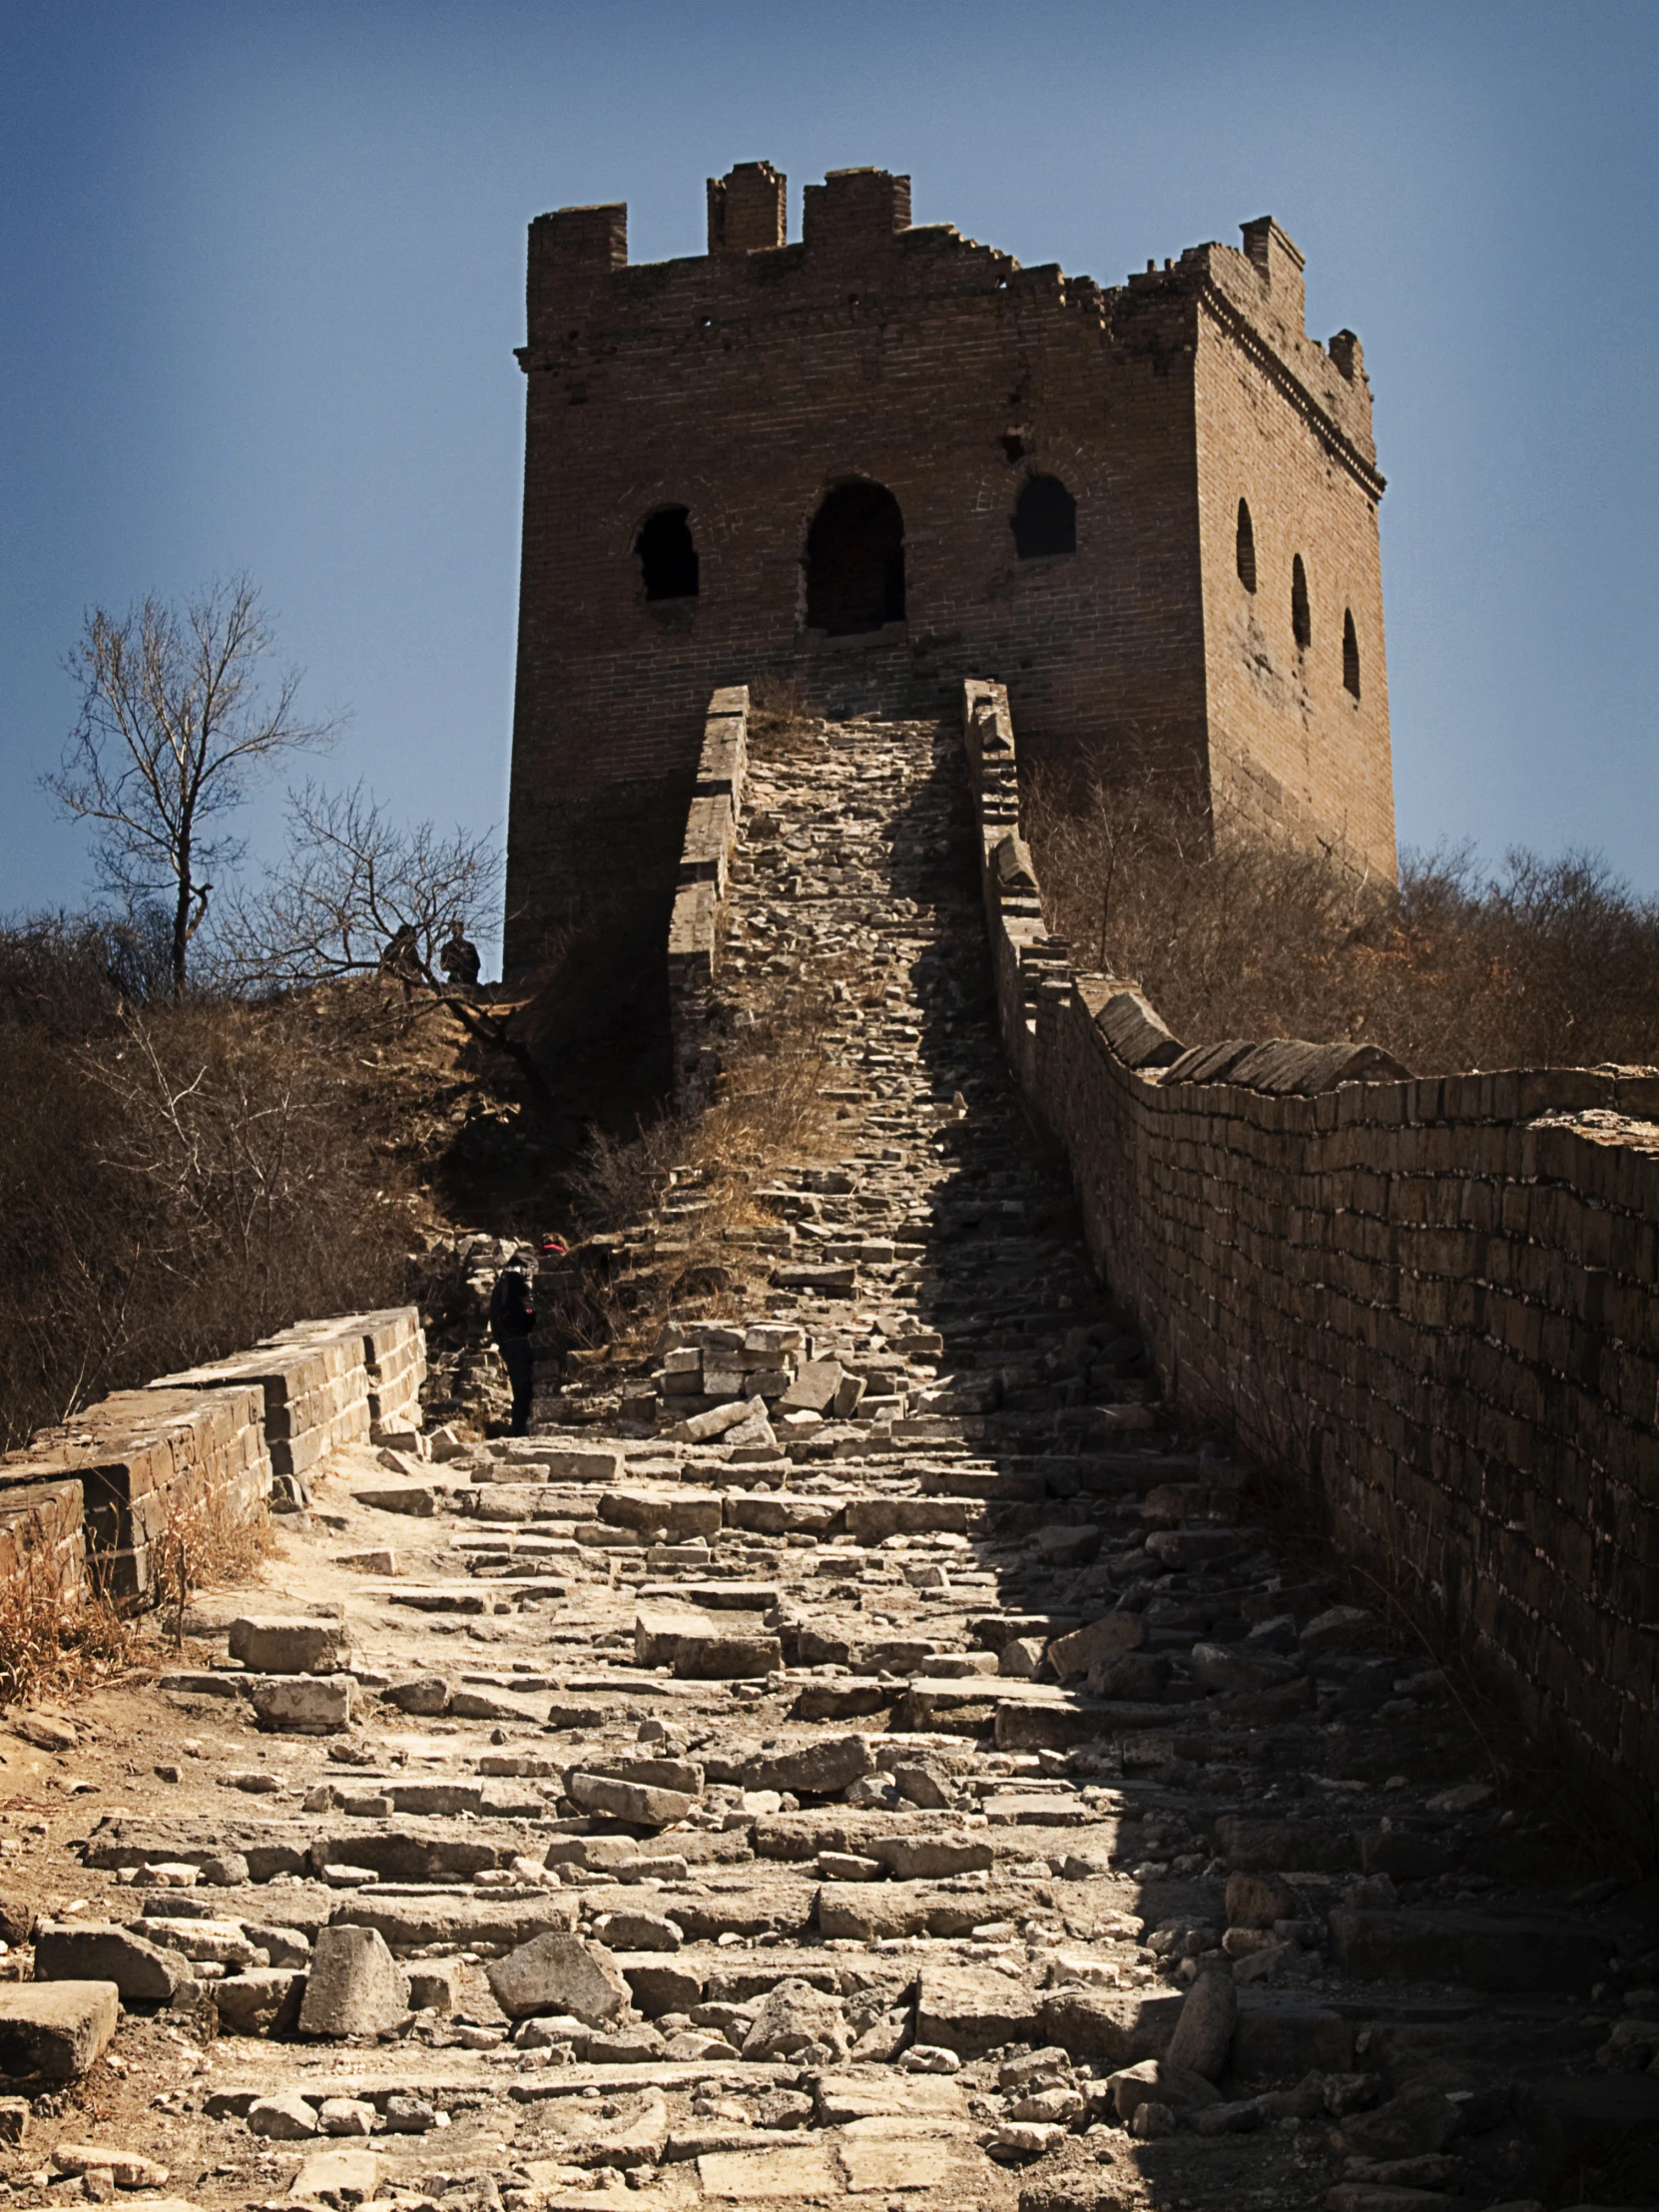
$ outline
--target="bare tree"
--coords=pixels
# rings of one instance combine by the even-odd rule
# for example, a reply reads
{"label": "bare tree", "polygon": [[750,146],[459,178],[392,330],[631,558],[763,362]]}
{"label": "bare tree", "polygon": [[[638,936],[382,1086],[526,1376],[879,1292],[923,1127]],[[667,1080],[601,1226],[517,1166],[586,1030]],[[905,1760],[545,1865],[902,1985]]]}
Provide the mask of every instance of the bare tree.
{"label": "bare tree", "polygon": [[[463,934],[492,917],[504,875],[494,831],[476,836],[458,829],[446,838],[429,822],[400,830],[362,785],[334,794],[309,783],[288,795],[287,848],[262,891],[227,914],[224,943],[235,970],[245,983],[289,987],[379,971],[443,996],[449,987],[440,977],[444,940],[458,927]],[[388,968],[387,948],[395,943],[401,950]]]}
{"label": "bare tree", "polygon": [[241,987],[295,987],[377,973],[399,984],[405,998],[445,1005],[477,1043],[514,1062],[541,1103],[549,1102],[548,1086],[523,1039],[513,1032],[509,1015],[478,994],[454,950],[473,955],[469,932],[493,919],[503,885],[503,859],[494,832],[442,834],[429,821],[402,830],[361,785],[334,794],[309,784],[289,794],[287,849],[261,892],[227,907],[220,932],[221,957]]}
{"label": "bare tree", "polygon": [[160,892],[171,904],[171,983],[176,999],[184,993],[190,942],[202,924],[213,888],[207,870],[237,858],[241,845],[212,827],[244,801],[255,773],[276,754],[320,747],[332,739],[334,725],[301,723],[293,708],[300,672],[278,671],[269,687],[261,681],[275,641],[252,581],[245,575],[205,586],[178,608],[149,596],[120,617],[94,607],[65,666],[83,685],[82,714],[66,745],[62,768],[42,782],[67,814],[95,825],[102,881],[131,902]]}

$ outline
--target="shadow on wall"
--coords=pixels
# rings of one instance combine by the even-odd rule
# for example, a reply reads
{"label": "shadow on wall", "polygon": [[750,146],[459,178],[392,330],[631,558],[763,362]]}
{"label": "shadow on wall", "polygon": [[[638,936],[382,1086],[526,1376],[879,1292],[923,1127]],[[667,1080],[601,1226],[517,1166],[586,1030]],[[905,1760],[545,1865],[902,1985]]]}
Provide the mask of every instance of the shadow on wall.
{"label": "shadow on wall", "polygon": [[805,558],[807,627],[831,637],[873,632],[905,619],[903,524],[897,501],[883,485],[856,480],[830,491],[809,529]]}
{"label": "shadow on wall", "polygon": [[1642,1070],[1555,1068],[1413,1079],[1372,1046],[1238,1038],[1186,1047],[1139,991],[1112,976],[1079,974],[1044,921],[1031,856],[1020,835],[1015,737],[1001,685],[963,685],[965,739],[980,822],[982,876],[1003,1041],[1031,1109],[1067,1152],[1091,1250],[1114,1292],[1138,1318],[1170,1398],[1286,1467],[1337,1544],[1465,1656],[1546,1752],[1605,1792],[1645,1834],[1659,1765],[1659,1637],[1652,1632],[1647,1567],[1626,1532],[1647,1526],[1659,1439],[1653,1391],[1630,1389],[1627,1345],[1659,1342],[1659,1300],[1650,1259],[1659,1230],[1659,1075]]}
{"label": "shadow on wall", "polygon": [[546,1083],[545,1136],[537,1148],[537,1172],[558,1175],[574,1163],[594,1129],[625,1136],[660,1112],[672,1089],[668,988],[660,933],[655,944],[618,943],[607,933],[596,931],[584,938],[569,933],[523,1003],[513,1025],[528,1045]]}

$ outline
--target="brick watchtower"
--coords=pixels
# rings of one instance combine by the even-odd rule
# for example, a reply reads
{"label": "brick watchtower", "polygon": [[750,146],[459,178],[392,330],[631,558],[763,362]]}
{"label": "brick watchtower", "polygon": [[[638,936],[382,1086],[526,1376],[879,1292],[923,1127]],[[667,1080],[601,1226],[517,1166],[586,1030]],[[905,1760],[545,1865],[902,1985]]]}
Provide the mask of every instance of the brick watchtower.
{"label": "brick watchtower", "polygon": [[931,711],[967,673],[1006,681],[1025,752],[1109,776],[1151,763],[1185,768],[1237,816],[1347,847],[1360,863],[1391,875],[1394,839],[1371,397],[1358,339],[1345,330],[1324,347],[1305,333],[1303,256],[1271,218],[1244,226],[1244,250],[1204,244],[1109,290],[909,220],[909,180],[871,169],[835,172],[806,191],[802,241],[787,244],[785,178],[758,162],[709,183],[707,255],[631,268],[623,205],[567,209],[535,220],[529,235],[526,483],[509,852],[508,973],[529,971],[552,931],[575,931],[597,984],[655,990],[705,705],[717,685],[787,677],[818,710]]}

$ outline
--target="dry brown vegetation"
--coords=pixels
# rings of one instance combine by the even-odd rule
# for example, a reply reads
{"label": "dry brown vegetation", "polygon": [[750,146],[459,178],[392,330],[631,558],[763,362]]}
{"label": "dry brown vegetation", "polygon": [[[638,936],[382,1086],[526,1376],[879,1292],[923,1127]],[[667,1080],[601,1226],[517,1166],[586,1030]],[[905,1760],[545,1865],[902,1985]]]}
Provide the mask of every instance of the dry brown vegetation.
{"label": "dry brown vegetation", "polygon": [[1279,1036],[1378,1043],[1419,1074],[1502,1068],[1659,1062],[1659,902],[1637,896],[1597,858],[1575,853],[1553,860],[1514,850],[1494,872],[1465,849],[1405,855],[1397,885],[1358,877],[1337,855],[1263,843],[1164,783],[1063,795],[1039,782],[1029,797],[1028,815],[1048,925],[1069,939],[1077,965],[1135,979],[1177,1035],[1191,1043]]}
{"label": "dry brown vegetation", "polygon": [[566,1316],[565,1326],[579,1344],[633,1346],[653,1335],[672,1307],[695,1295],[737,1308],[765,1271],[761,1256],[741,1234],[769,1216],[756,1194],[781,1165],[822,1156],[835,1121],[822,1093],[830,1066],[826,1048],[829,1004],[816,978],[783,983],[756,1009],[738,1017],[726,1046],[715,1096],[703,1110],[668,1113],[624,1142],[597,1132],[569,1185],[573,1221],[582,1239],[634,1229],[667,1199],[692,1209],[658,1224],[679,1248],[660,1264],[632,1268],[608,1283],[588,1272],[585,1314]]}
{"label": "dry brown vegetation", "polygon": [[87,1688],[132,1661],[134,1630],[108,1599],[98,1594],[68,1602],[60,1577],[40,1553],[28,1557],[22,1574],[0,1578],[0,1703],[33,1702],[47,1688],[67,1693]]}
{"label": "dry brown vegetation", "polygon": [[270,1510],[263,1500],[252,1517],[241,1506],[234,1506],[222,1491],[180,1502],[171,1513],[154,1548],[153,1559],[162,1606],[176,1644],[183,1643],[186,1608],[200,1590],[241,1585],[255,1578],[276,1545]]}
{"label": "dry brown vegetation", "polygon": [[173,1004],[166,949],[98,922],[55,919],[0,930],[0,1446],[10,1447],[108,1391],[238,1349],[301,1317],[393,1302],[406,1291],[409,1193],[392,1137],[399,1100],[381,1067],[363,1006],[322,994],[259,1005],[195,996]]}

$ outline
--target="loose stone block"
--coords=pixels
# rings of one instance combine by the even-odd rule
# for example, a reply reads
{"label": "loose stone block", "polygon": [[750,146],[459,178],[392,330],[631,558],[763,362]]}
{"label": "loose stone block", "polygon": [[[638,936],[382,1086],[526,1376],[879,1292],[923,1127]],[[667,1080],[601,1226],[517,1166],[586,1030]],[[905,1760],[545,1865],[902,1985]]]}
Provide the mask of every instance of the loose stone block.
{"label": "loose stone block", "polygon": [[1188,1992],[1166,2054],[1169,2066],[1194,2072],[1215,2081],[1226,2067],[1237,2016],[1237,1994],[1231,1974],[1221,1971],[1202,1972]]}
{"label": "loose stone block", "polygon": [[29,1984],[0,1984],[0,2070],[14,2077],[38,2074],[49,2080],[64,2081],[81,2077],[103,2051],[114,2034],[121,2015],[121,1996],[113,1979],[78,1979]]}
{"label": "loose stone block", "polygon": [[1008,2043],[1033,2039],[1042,2002],[1026,1984],[990,1969],[924,1965],[918,1983],[915,2036],[918,2042],[943,2046],[968,2059]]}
{"label": "loose stone block", "polygon": [[37,1983],[114,1983],[124,2003],[169,2003],[183,1983],[192,1978],[184,1959],[140,1935],[114,1925],[65,1923],[39,1929],[35,1944],[35,1974]]}
{"label": "loose stone block", "polygon": [[568,1775],[565,1787],[573,1802],[585,1811],[596,1812],[636,1825],[660,1829],[685,1819],[698,1801],[688,1794],[576,1771]]}
{"label": "loose stone block", "polygon": [[444,1678],[434,1675],[422,1675],[389,1685],[379,1693],[382,1699],[399,1710],[412,1715],[439,1716],[448,1710],[452,1687]]}
{"label": "loose stone block", "polygon": [[408,2009],[404,1980],[382,1936],[374,1929],[357,1926],[330,1926],[318,1932],[297,2023],[300,2035],[332,2038],[376,2034],[396,2024]]}
{"label": "loose stone block", "polygon": [[551,1932],[535,1937],[486,1969],[490,1986],[501,2008],[516,2019],[538,2013],[568,2013],[594,2026],[617,2019],[632,2002],[629,1986],[609,1949],[567,1934]]}
{"label": "loose stone block", "polygon": [[354,1686],[349,1675],[328,1677],[295,1677],[265,1680],[251,1686],[250,1696],[260,1727],[274,1732],[303,1734],[338,1733],[350,1724]]}
{"label": "loose stone block", "polygon": [[97,2172],[108,2172],[118,2189],[159,2188],[169,2179],[169,2169],[164,2165],[130,2149],[65,2140],[56,2145],[52,2152],[52,2164],[60,2174],[74,2176]]}
{"label": "loose stone block", "polygon": [[306,1977],[304,1972],[291,1967],[253,1967],[241,1973],[223,1976],[212,1985],[222,2032],[252,2036],[286,2033],[296,2025]]}
{"label": "loose stone block", "polygon": [[1114,1612],[1054,1641],[1048,1648],[1047,1659],[1061,1682],[1086,1676],[1092,1668],[1125,1654],[1139,1651],[1146,1639],[1145,1617],[1135,1612]]}
{"label": "loose stone block", "polygon": [[351,1646],[350,1633],[344,1621],[330,1618],[292,1619],[265,1616],[245,1616],[233,1622],[229,1632],[230,1656],[242,1661],[252,1673],[285,1675],[333,1674],[346,1663]]}
{"label": "loose stone block", "polygon": [[445,2015],[455,2010],[462,1984],[463,1968],[459,1958],[422,1960],[406,1968],[408,2007],[415,2011],[429,2010]]}
{"label": "loose stone block", "polygon": [[293,2090],[254,2099],[245,2116],[250,2133],[272,2140],[299,2140],[316,2134],[318,2127],[317,2107]]}
{"label": "loose stone block", "polygon": [[773,1790],[812,1795],[834,1795],[862,1776],[873,1772],[876,1763],[867,1738],[859,1734],[817,1739],[796,1749],[750,1760],[742,1770],[743,1787],[752,1790]]}

